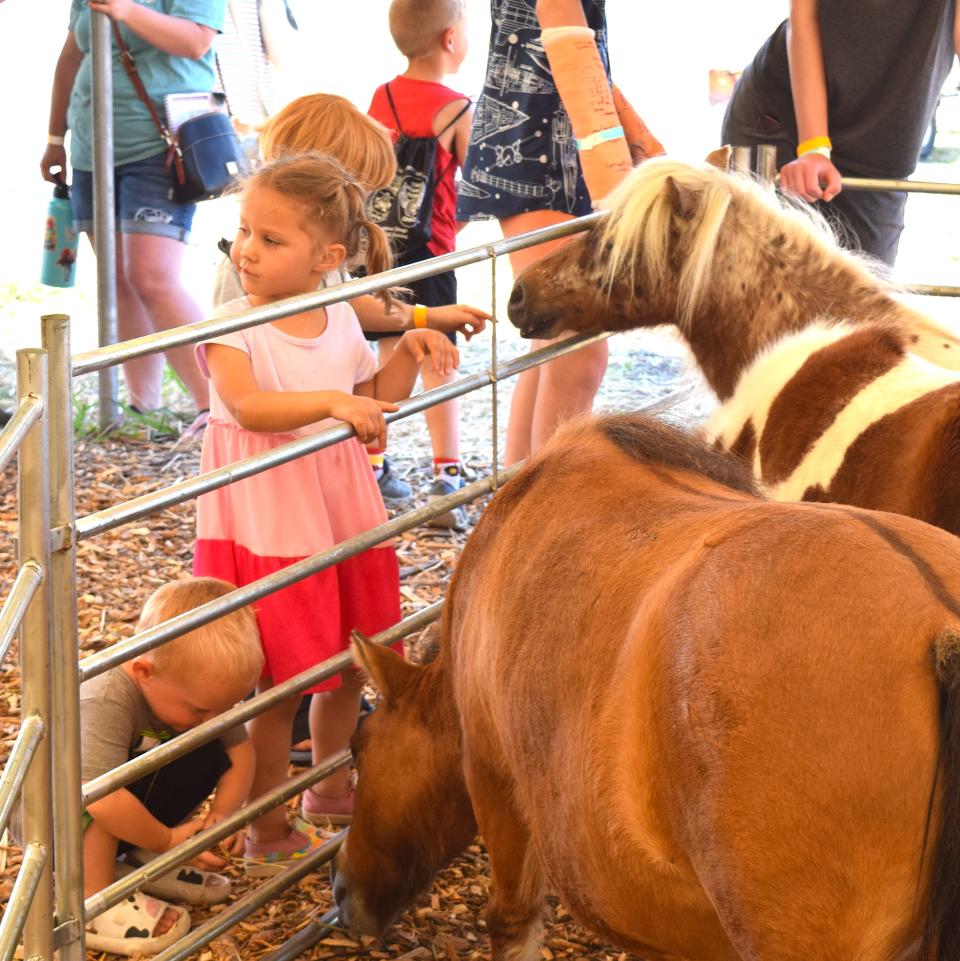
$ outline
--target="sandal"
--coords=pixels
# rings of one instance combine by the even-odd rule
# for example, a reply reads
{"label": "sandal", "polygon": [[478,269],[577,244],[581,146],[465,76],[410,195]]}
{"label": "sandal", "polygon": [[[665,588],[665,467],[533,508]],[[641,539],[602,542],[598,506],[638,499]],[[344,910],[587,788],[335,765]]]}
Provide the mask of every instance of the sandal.
{"label": "sandal", "polygon": [[[167,898],[196,905],[209,905],[222,903],[231,895],[231,881],[225,875],[183,864],[141,886],[140,890],[159,898]],[[128,861],[118,861],[116,873],[119,878],[125,876],[157,857],[156,853],[137,848],[127,853]]]}
{"label": "sandal", "polygon": [[[190,915],[185,909],[145,895],[138,891],[94,918],[87,925],[85,938],[87,949],[128,956],[156,954],[183,937],[190,929]],[[162,935],[152,935],[167,909],[171,909],[178,913],[177,921]]]}
{"label": "sandal", "polygon": [[288,837],[280,841],[266,842],[255,842],[248,836],[245,843],[244,871],[248,877],[269,877],[277,874],[319,849],[326,839],[316,833],[298,830],[296,821]]}
{"label": "sandal", "polygon": [[347,795],[342,797],[328,797],[319,794],[311,788],[307,788],[303,793],[301,803],[301,815],[303,819],[315,825],[347,825],[351,823],[354,809],[354,790],[351,786]]}

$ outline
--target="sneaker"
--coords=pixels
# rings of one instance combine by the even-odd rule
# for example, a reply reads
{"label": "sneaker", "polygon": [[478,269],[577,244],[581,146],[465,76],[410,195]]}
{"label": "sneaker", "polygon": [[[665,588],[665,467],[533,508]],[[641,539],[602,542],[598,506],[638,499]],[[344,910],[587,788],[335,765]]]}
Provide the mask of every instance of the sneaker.
{"label": "sneaker", "polygon": [[269,842],[255,842],[248,836],[245,842],[244,871],[248,877],[269,877],[279,873],[320,848],[325,841],[315,833],[298,829],[300,825],[295,823],[289,835],[281,841]]}
{"label": "sneaker", "polygon": [[[441,498],[456,492],[463,486],[462,476],[458,467],[454,466],[446,468],[435,477],[428,490],[428,504]],[[468,528],[468,518],[465,506],[461,505],[453,508],[427,521],[428,526],[462,531]]]}
{"label": "sneaker", "polygon": [[411,499],[413,492],[411,486],[397,476],[386,458],[384,458],[382,472],[377,482],[384,502],[401,503]]}

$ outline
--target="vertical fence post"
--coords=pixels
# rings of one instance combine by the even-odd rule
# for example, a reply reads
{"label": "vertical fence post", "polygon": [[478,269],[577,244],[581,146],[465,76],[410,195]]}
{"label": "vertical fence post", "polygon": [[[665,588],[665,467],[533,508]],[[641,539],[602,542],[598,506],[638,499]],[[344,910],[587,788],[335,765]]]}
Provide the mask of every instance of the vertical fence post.
{"label": "vertical fence post", "polygon": [[492,485],[491,489],[494,493],[498,489],[499,477],[499,445],[498,406],[499,402],[498,385],[498,334],[497,301],[497,256],[493,248],[489,248],[491,260],[491,366],[492,422],[491,426],[492,446],[492,462],[491,469]]}
{"label": "vertical fence post", "polygon": [[23,788],[23,840],[25,848],[35,845],[46,855],[24,929],[24,961],[51,961],[53,948],[52,819],[52,773],[49,731],[50,707],[50,671],[51,663],[49,625],[50,491],[47,466],[49,399],[47,385],[47,356],[44,350],[24,349],[17,352],[18,389],[21,402],[28,394],[40,398],[44,406],[43,415],[30,429],[19,452],[19,564],[34,563],[43,571],[43,580],[25,614],[20,633],[20,654],[22,697],[21,717],[39,716],[46,728],[28,771]]}
{"label": "vertical fence post", "polygon": [[771,185],[775,182],[777,170],[776,171],[777,151],[776,146],[771,144],[761,144],[757,147],[756,172],[759,181],[765,184]]}
{"label": "vertical fence post", "polygon": [[734,146],[731,167],[734,172],[749,175],[751,172],[751,148],[748,146]]}
{"label": "vertical fence post", "polygon": [[[90,13],[90,23],[93,77],[93,112],[94,232],[97,260],[98,345],[103,346],[117,342],[116,237],[115,231],[113,145],[114,141],[111,19],[106,13]],[[118,371],[112,366],[99,371],[99,426],[103,431],[116,424],[119,417]]]}
{"label": "vertical fence post", "polygon": [[82,788],[80,758],[78,639],[76,601],[75,491],[73,465],[72,381],[69,318],[62,314],[42,316],[43,347],[47,350],[49,367],[49,459],[51,526],[55,536],[49,567],[50,629],[52,656],[52,718],[50,724],[50,739],[57,766],[53,800],[56,889],[56,915],[60,961],[83,961],[85,954],[83,931]]}

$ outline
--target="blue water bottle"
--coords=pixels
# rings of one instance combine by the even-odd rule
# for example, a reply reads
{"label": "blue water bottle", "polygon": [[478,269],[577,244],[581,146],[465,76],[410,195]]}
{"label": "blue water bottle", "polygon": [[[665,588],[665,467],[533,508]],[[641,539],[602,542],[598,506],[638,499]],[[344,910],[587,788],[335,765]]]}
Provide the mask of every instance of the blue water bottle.
{"label": "blue water bottle", "polygon": [[74,226],[68,185],[61,181],[57,181],[47,211],[43,248],[43,256],[40,281],[46,285],[60,287],[70,287],[74,285],[78,244],[78,234]]}

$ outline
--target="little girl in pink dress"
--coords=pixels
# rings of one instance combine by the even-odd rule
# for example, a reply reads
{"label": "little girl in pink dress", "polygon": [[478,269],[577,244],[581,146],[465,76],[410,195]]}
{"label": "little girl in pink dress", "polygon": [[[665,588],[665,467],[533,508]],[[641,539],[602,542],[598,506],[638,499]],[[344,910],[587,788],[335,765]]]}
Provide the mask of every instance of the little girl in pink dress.
{"label": "little girl in pink dress", "polygon": [[[358,436],[201,496],[199,503],[194,572],[246,585],[385,522],[385,509],[362,443],[382,442],[386,427],[383,412],[397,410],[395,402],[410,395],[421,361],[429,355],[439,372],[457,366],[456,348],[439,332],[422,329],[405,332],[398,352],[379,370],[351,306],[343,303],[307,311],[202,343],[196,351],[201,368],[211,381],[211,416],[203,441],[201,469],[204,473],[345,421],[354,427]],[[230,253],[247,295],[218,309],[221,316],[316,290],[323,275],[357,254],[365,234],[367,267],[372,274],[390,266],[387,237],[365,218],[362,191],[334,160],[318,154],[302,154],[263,166],[247,181],[241,199],[241,224]],[[399,621],[399,576],[394,547],[385,543],[259,600],[256,612],[267,662],[261,691],[347,648],[351,628],[374,634]],[[314,763],[346,747],[357,721],[362,679],[355,670],[316,685],[310,716]],[[281,806],[253,822],[247,845],[246,873],[272,874],[313,850],[321,840],[303,821],[291,828]],[[257,757],[252,797],[276,787],[285,778],[293,718],[300,700],[299,694],[248,722]],[[348,770],[342,768],[304,793],[301,814],[312,823],[347,823],[353,810]]]}

